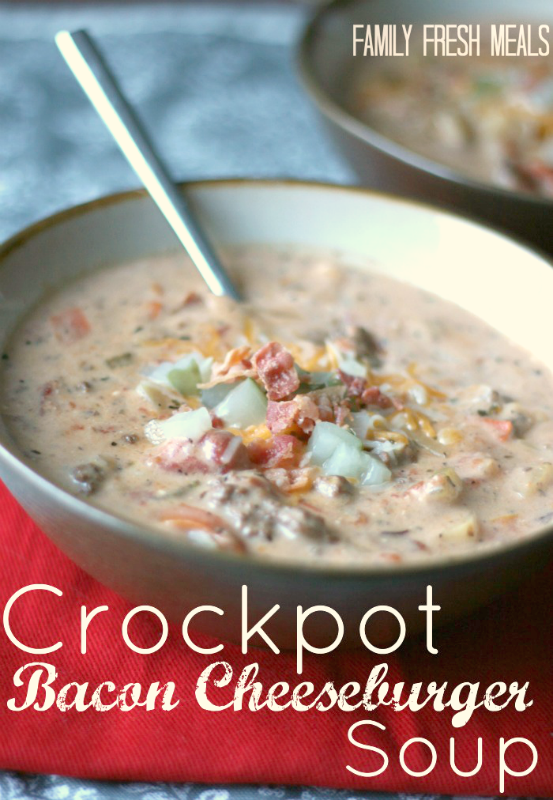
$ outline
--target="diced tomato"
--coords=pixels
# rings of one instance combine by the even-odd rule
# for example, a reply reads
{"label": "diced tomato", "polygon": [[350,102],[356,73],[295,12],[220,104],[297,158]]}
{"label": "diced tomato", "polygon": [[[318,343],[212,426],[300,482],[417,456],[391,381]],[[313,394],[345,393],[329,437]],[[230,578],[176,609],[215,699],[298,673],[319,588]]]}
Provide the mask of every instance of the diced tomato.
{"label": "diced tomato", "polygon": [[266,422],[268,428],[275,434],[286,433],[303,433],[308,434],[312,432],[316,422],[320,417],[319,410],[315,402],[307,395],[297,395],[293,400],[280,402],[269,400],[267,409]]}
{"label": "diced tomato", "polygon": [[294,365],[294,360],[291,354],[278,342],[269,342],[257,351],[252,358],[253,365],[257,370],[258,374],[266,389],[269,400],[283,400],[299,388],[300,381]]}
{"label": "diced tomato", "polygon": [[56,337],[61,343],[70,344],[84,337],[90,332],[91,328],[88,320],[82,310],[78,308],[71,308],[57,315],[52,316],[50,320]]}

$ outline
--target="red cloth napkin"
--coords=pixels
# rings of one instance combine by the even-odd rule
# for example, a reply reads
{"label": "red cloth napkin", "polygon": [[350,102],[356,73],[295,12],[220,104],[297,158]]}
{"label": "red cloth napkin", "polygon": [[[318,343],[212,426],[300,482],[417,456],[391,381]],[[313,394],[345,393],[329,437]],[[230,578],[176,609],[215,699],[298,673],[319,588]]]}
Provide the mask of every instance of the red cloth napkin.
{"label": "red cloth napkin", "polygon": [[[184,645],[178,627],[172,628],[164,648],[148,656],[133,653],[122,641],[120,624],[131,606],[76,567],[48,541],[0,484],[0,611],[15,591],[33,583],[51,584],[64,592],[62,599],[48,592],[35,592],[19,598],[11,616],[13,633],[22,641],[41,648],[63,640],[63,647],[48,655],[25,654],[12,644],[0,626],[0,767],[4,769],[64,774],[90,778],[220,782],[281,783],[423,793],[499,795],[499,738],[525,737],[536,745],[540,757],[534,771],[524,778],[506,777],[505,794],[549,797],[553,795],[552,726],[551,570],[463,622],[433,635],[439,656],[429,655],[421,638],[406,642],[390,657],[361,651],[306,657],[302,677],[295,674],[295,655],[254,651],[245,656],[230,644],[217,657],[197,654]],[[258,660],[264,686],[287,680],[293,686],[305,679],[320,687],[330,679],[338,686],[354,679],[364,684],[373,665],[388,661],[390,683],[479,681],[486,686],[495,681],[529,681],[533,706],[520,713],[510,705],[498,714],[479,708],[465,728],[451,728],[451,711],[393,711],[388,705],[369,712],[269,710],[209,712],[198,707],[194,692],[198,676],[207,665],[222,658],[232,664],[235,675],[247,664]],[[42,660],[54,665],[58,674],[54,689],[72,681],[89,682],[92,688],[109,679],[122,688],[127,683],[175,682],[180,705],[172,711],[137,709],[130,711],[60,711],[55,705],[48,710],[10,711],[6,702],[13,697],[19,705],[27,689],[14,687],[13,676],[25,663]],[[398,763],[399,748],[412,737],[425,737],[437,747],[437,765],[426,777],[410,777]],[[383,758],[348,743],[347,731],[354,722],[372,718],[386,728],[364,727],[353,735],[388,754],[389,765],[378,777],[358,777],[345,768],[348,764],[361,771],[377,770]],[[160,627],[149,614],[140,614],[131,623],[132,640],[145,647],[158,641]],[[86,655],[80,653],[80,605],[110,607],[96,618]],[[478,736],[483,738],[483,768],[473,777],[458,777],[449,766],[449,737],[456,738],[459,768],[469,771],[475,766]],[[507,755],[512,770],[523,771],[532,758],[525,745],[514,744]],[[429,751],[414,744],[406,757],[409,768],[422,772],[429,763]],[[195,635],[196,640],[208,647],[210,641]]]}

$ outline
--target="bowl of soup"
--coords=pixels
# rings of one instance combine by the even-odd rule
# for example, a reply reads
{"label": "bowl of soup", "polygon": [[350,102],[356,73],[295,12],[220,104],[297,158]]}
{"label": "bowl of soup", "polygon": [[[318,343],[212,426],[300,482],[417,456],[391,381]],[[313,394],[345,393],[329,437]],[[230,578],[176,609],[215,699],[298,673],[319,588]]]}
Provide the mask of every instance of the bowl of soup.
{"label": "bowl of soup", "polygon": [[[470,610],[546,560],[553,540],[553,350],[550,333],[553,275],[549,263],[533,251],[485,227],[426,206],[369,191],[303,183],[221,181],[188,185],[184,189],[245,298],[241,303],[211,295],[147,196],[140,192],[112,196],[49,218],[10,240],[0,251],[0,315],[1,359],[0,476],[51,539],[86,571],[136,603],[153,605],[177,621],[198,605],[219,606],[226,615],[200,614],[204,630],[224,638],[239,639],[242,586],[248,586],[250,614],[262,615],[276,603],[282,607],[266,629],[282,644],[293,644],[297,607],[332,606],[343,618],[350,636],[369,607],[389,605],[402,614],[411,633],[422,627],[418,608],[431,584],[444,621]],[[385,642],[397,634],[397,620],[386,614],[374,617],[373,641]],[[334,620],[321,614],[312,641],[333,640]]]}
{"label": "bowl of soup", "polygon": [[435,202],[483,219],[519,235],[551,252],[549,228],[553,204],[553,53],[551,49],[552,18],[549,3],[537,0],[523,9],[512,0],[482,4],[469,0],[461,6],[451,0],[432,0],[421,5],[399,0],[338,0],[319,10],[306,28],[299,46],[299,68],[304,87],[315,103],[332,138],[365,184]]}

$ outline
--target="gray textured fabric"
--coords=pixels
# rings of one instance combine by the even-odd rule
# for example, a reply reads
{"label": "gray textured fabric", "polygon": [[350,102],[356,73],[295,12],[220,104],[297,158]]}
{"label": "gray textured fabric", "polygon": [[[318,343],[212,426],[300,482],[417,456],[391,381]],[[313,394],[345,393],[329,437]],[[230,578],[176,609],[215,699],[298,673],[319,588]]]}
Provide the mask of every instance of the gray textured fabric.
{"label": "gray textured fabric", "polygon": [[[188,4],[184,6],[50,6],[35,7],[20,3],[14,6],[0,5],[0,240],[33,221],[68,206],[114,191],[136,186],[137,181],[70,74],[53,44],[53,34],[62,28],[88,27],[97,37],[126,92],[136,106],[176,179],[237,176],[260,177],[294,177],[346,183],[355,179],[328,144],[317,125],[316,117],[295,81],[291,46],[301,27],[305,10],[293,6]],[[125,800],[351,800],[386,797],[375,794],[328,790],[273,787],[203,787],[192,785],[98,783],[51,776],[18,775],[0,772],[0,800]],[[399,800],[417,800],[405,794]]]}
{"label": "gray textured fabric", "polygon": [[296,82],[290,47],[300,28],[305,10],[295,6],[210,5],[156,5],[128,7],[0,6],[0,240],[31,221],[65,207],[114,191],[138,185],[137,180],[77,85],[54,45],[53,36],[60,28],[88,27],[97,37],[123,87],[135,105],[176,179],[241,176],[255,177],[297,177],[346,182],[354,179],[319,130],[316,117]]}

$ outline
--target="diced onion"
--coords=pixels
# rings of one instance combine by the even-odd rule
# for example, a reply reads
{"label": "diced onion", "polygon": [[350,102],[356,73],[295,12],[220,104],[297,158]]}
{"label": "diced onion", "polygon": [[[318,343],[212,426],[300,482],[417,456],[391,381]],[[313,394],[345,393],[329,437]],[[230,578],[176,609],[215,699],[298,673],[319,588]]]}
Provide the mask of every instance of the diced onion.
{"label": "diced onion", "polygon": [[386,429],[386,420],[381,414],[373,413],[364,410],[359,412],[353,412],[351,415],[353,421],[351,425],[351,428],[360,439],[365,440],[369,430],[382,429]]}
{"label": "diced onion", "polygon": [[[176,362],[163,362],[147,373],[146,376],[149,380],[155,383],[173,388],[175,385],[169,377],[170,373],[183,371],[191,374],[194,369],[191,365],[195,363],[199,374],[197,382],[207,382],[211,376],[211,367],[213,362],[213,358],[205,358],[200,353],[194,352],[188,354]],[[194,388],[194,394],[198,389]]]}
{"label": "diced onion", "polygon": [[312,464],[320,466],[331,457],[334,452],[342,443],[355,450],[362,450],[362,442],[354,433],[333,423],[323,421],[319,421],[315,426],[307,448]]}
{"label": "diced onion", "polygon": [[221,403],[226,396],[235,388],[236,384],[219,383],[207,389],[202,389],[200,397],[201,397],[202,404],[211,409]]}
{"label": "diced onion", "polygon": [[378,485],[391,479],[391,472],[380,460],[352,446],[348,443],[342,442],[322,465],[323,472],[328,475],[340,476],[357,480],[364,485]]}
{"label": "diced onion", "polygon": [[232,389],[220,403],[213,409],[213,413],[229,427],[243,429],[260,424],[265,421],[267,409],[267,400],[265,395],[252,378],[247,378]]}
{"label": "diced onion", "polygon": [[352,420],[351,428],[360,439],[365,439],[370,426],[370,414],[366,411],[359,412],[354,412],[351,414]]}
{"label": "diced onion", "polygon": [[367,467],[361,478],[362,485],[379,485],[392,479],[392,472],[379,459],[372,456],[367,453],[363,453],[365,463]]}
{"label": "diced onion", "polygon": [[136,391],[139,395],[141,397],[157,408],[166,409],[170,404],[175,402],[176,397],[173,391],[167,391],[168,387],[162,388],[146,379],[138,384]]}
{"label": "diced onion", "polygon": [[198,394],[198,385],[201,381],[201,375],[199,367],[195,360],[190,360],[187,366],[183,368],[176,367],[168,372],[167,378],[171,385],[183,396]]}
{"label": "diced onion", "polygon": [[342,477],[358,479],[363,469],[362,460],[363,452],[346,442],[342,442],[337,446],[332,454],[322,465],[323,472],[328,475],[342,476]]}
{"label": "diced onion", "polygon": [[186,439],[192,441],[197,441],[213,427],[209,411],[203,407],[196,410],[177,413],[165,420],[153,420],[145,426],[145,435],[151,443],[156,445],[168,440],[179,439]]}

